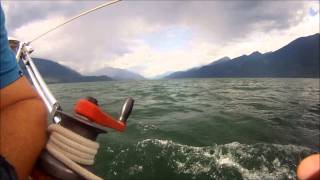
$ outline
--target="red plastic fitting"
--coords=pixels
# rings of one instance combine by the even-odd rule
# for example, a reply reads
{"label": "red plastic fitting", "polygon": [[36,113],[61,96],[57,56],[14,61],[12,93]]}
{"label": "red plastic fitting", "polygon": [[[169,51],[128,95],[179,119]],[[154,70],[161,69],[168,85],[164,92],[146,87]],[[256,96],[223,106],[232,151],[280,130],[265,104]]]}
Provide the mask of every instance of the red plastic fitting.
{"label": "red plastic fitting", "polygon": [[115,130],[123,132],[125,130],[126,124],[123,122],[115,119],[108,114],[102,111],[98,106],[91,102],[85,99],[81,99],[79,100],[78,100],[74,108],[75,113],[76,113],[83,116],[87,118],[91,121],[103,126],[115,129]]}

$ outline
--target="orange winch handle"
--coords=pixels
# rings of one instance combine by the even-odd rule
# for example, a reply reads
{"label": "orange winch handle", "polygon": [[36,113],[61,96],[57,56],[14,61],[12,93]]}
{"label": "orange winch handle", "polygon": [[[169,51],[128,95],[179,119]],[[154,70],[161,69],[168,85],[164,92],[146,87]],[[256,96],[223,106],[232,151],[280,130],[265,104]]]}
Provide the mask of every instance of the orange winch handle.
{"label": "orange winch handle", "polygon": [[124,122],[120,121],[117,120],[110,116],[109,114],[105,113],[95,104],[86,99],[82,99],[78,100],[74,108],[75,113],[76,113],[83,116],[87,118],[91,121],[103,126],[115,129],[115,130],[123,132],[125,129],[126,125]]}

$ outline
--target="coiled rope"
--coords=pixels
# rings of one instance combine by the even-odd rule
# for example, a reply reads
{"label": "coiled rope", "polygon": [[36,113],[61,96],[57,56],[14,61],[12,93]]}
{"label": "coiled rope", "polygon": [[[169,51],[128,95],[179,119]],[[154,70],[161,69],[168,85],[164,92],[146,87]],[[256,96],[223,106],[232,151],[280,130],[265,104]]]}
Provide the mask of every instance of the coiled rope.
{"label": "coiled rope", "polygon": [[46,149],[57,159],[86,179],[95,180],[103,180],[78,164],[87,165],[91,165],[94,163],[94,159],[100,145],[96,142],[83,137],[75,133],[70,130],[65,128],[60,125],[56,124],[51,124],[48,128],[50,135],[49,139],[46,145]]}

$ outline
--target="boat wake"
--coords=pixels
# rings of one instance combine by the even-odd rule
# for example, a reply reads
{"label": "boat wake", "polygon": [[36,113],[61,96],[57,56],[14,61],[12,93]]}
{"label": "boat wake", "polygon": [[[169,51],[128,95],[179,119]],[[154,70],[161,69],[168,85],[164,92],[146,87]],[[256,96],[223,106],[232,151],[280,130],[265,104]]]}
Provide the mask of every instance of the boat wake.
{"label": "boat wake", "polygon": [[105,157],[100,157],[102,164],[98,163],[96,168],[98,172],[106,177],[114,179],[208,179],[246,179],[250,180],[263,179],[297,179],[295,174],[296,166],[301,159],[314,152],[309,148],[300,146],[271,144],[260,143],[251,145],[241,144],[237,142],[221,145],[214,145],[203,147],[198,147],[180,144],[169,140],[150,139],[146,139],[138,142],[134,147],[119,150],[107,148],[105,153],[99,153]]}

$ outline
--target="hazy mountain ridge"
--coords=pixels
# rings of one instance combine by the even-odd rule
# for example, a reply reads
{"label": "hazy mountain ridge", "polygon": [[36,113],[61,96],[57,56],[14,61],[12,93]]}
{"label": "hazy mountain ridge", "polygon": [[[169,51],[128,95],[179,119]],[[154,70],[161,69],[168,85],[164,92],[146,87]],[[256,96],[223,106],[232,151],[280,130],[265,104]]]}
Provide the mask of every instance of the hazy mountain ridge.
{"label": "hazy mountain ridge", "polygon": [[103,68],[93,72],[89,73],[91,75],[105,75],[115,80],[141,80],[145,79],[142,75],[132,72],[128,70],[117,68],[109,67],[105,67]]}
{"label": "hazy mountain ridge", "polygon": [[214,61],[211,63],[207,65],[195,67],[192,68],[184,71],[179,71],[170,73],[163,77],[161,78],[167,78],[173,76],[173,77],[176,76],[180,76],[180,74],[189,73],[195,72],[201,68],[205,67],[206,66],[211,66],[216,65],[220,63],[226,62],[230,60],[232,60],[228,57],[224,57],[219,59],[215,61]]}
{"label": "hazy mountain ridge", "polygon": [[[33,58],[34,62],[40,73],[43,77],[46,82],[49,83],[64,83],[79,82],[83,82],[104,81],[108,81],[112,80],[110,77],[106,76],[84,76],[79,73],[76,71],[68,67],[47,59],[37,58]],[[21,69],[23,70],[25,75],[28,76],[28,72],[27,74],[25,67]]]}
{"label": "hazy mountain ridge", "polygon": [[214,62],[200,68],[177,72],[171,74],[164,78],[195,78],[218,77],[307,77],[319,77],[319,39],[320,35],[318,33],[313,35],[305,37],[301,37],[293,41],[287,45],[275,51],[262,54],[257,51],[249,55],[245,55],[229,60],[217,63]]}
{"label": "hazy mountain ridge", "polygon": [[[260,52],[256,51],[248,55],[243,55],[233,59],[225,57],[204,66],[196,67],[183,71],[174,72],[168,75],[164,74],[162,75],[165,79],[178,78],[195,78],[218,77],[292,77],[319,78],[320,65],[319,50],[319,43],[320,35],[318,32],[317,34],[305,37],[301,37],[291,42],[287,45],[273,52],[269,52],[262,54]],[[33,58],[36,65],[46,81],[46,82],[51,83],[78,82],[104,81],[115,80],[138,80],[145,79],[144,77],[138,74],[122,69],[107,67],[105,67],[90,74],[94,76],[85,76],[70,68],[50,60],[38,58]]]}

